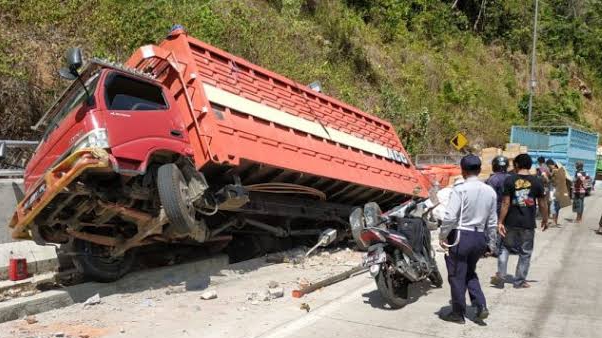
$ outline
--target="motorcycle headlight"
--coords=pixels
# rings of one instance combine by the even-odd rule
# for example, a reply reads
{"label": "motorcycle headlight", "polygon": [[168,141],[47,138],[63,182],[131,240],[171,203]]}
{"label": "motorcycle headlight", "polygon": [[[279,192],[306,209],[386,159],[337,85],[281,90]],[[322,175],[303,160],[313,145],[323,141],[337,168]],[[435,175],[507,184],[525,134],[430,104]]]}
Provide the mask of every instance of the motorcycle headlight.
{"label": "motorcycle headlight", "polygon": [[90,132],[80,141],[76,144],[73,151],[85,148],[101,148],[106,149],[110,147],[107,134],[106,129],[95,129]]}

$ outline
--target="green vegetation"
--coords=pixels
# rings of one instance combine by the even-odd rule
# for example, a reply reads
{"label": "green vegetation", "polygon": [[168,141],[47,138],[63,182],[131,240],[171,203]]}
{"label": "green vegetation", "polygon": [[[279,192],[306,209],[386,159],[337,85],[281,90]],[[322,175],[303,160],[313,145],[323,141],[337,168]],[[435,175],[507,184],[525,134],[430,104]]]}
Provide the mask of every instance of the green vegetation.
{"label": "green vegetation", "polygon": [[[60,65],[60,56],[69,45],[83,46],[87,54],[123,61],[139,46],[160,41],[174,23],[182,24],[194,36],[303,83],[321,80],[325,92],[393,122],[410,152],[449,152],[448,138],[463,130],[477,145],[490,146],[506,143],[510,125],[525,123],[533,9],[531,1],[519,0],[247,0],[118,1],[101,0],[0,0],[0,120],[0,138],[36,137],[28,129],[66,84],[57,79],[56,70]],[[601,98],[596,95],[602,87],[602,0],[541,0],[541,25],[538,49],[538,83],[533,117],[536,123],[559,124],[575,123],[600,129]]]}

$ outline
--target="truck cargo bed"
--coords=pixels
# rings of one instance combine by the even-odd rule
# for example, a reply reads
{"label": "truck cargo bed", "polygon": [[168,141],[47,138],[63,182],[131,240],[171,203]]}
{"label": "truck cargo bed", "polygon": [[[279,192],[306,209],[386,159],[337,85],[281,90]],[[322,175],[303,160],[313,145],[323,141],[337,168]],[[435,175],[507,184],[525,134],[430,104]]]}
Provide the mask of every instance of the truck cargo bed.
{"label": "truck cargo bed", "polygon": [[[210,180],[224,174],[241,176],[244,183],[275,182],[287,182],[311,186],[326,192],[329,200],[347,203],[359,203],[370,200],[385,202],[407,198],[418,186],[425,197],[428,182],[417,172],[390,123],[362,111],[256,65],[190,37],[181,31],[175,31],[158,46],[144,46],[129,59],[128,65],[153,74],[171,89],[182,110],[193,149],[196,165]],[[184,91],[177,80],[158,59],[159,54],[180,64],[180,74],[188,84]],[[188,93],[190,102],[185,99]]]}

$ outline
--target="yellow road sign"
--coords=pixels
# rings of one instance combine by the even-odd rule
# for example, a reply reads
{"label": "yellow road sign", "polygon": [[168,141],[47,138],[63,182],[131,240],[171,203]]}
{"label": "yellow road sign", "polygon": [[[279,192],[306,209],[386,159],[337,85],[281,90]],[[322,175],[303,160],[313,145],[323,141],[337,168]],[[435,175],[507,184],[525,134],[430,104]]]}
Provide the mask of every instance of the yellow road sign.
{"label": "yellow road sign", "polygon": [[465,135],[461,133],[457,133],[451,140],[450,143],[452,146],[458,150],[460,150],[466,146],[469,142]]}

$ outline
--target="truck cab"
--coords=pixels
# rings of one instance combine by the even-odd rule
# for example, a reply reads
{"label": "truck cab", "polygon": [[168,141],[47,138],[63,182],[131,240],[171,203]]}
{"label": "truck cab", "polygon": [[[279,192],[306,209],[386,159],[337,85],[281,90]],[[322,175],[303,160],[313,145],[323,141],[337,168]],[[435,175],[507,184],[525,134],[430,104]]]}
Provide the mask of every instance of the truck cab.
{"label": "truck cab", "polygon": [[171,149],[183,153],[188,146],[186,131],[177,107],[163,85],[150,78],[95,59],[81,75],[81,81],[74,82],[52,108],[35,127],[45,129],[41,142],[25,171],[25,184],[27,189],[39,180],[48,168],[54,166],[75,151],[85,148],[99,148],[107,150],[110,155],[110,159],[116,172],[126,174],[137,174],[145,171],[149,155],[161,148]]}

